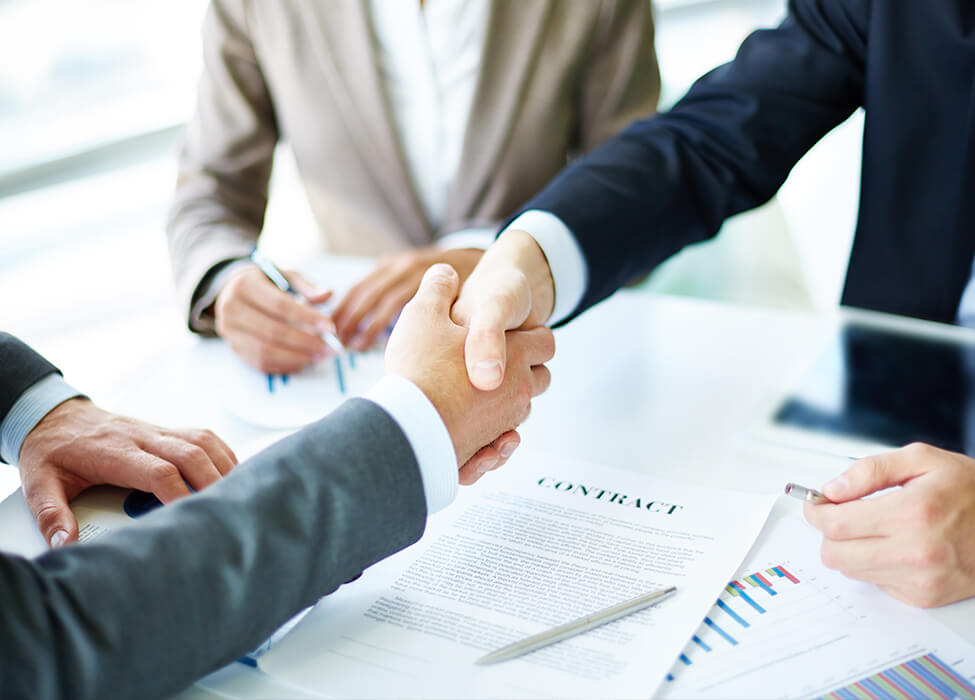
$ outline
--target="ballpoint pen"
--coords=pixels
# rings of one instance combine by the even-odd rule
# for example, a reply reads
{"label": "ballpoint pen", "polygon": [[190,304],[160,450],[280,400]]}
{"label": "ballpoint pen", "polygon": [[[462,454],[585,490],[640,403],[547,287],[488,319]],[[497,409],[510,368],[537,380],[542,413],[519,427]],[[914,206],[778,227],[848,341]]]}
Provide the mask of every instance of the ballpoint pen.
{"label": "ballpoint pen", "polygon": [[[304,300],[304,296],[293,287],[281,271],[255,247],[250,256],[250,260],[256,265],[271,282],[281,290]],[[341,364],[340,357],[346,350],[338,337],[330,331],[321,333],[322,340],[336,353],[335,362],[335,367],[340,393],[344,395],[346,391],[344,376]],[[268,386],[269,392],[273,392],[273,375],[268,374]],[[282,383],[286,383],[288,375],[282,375]]]}
{"label": "ballpoint pen", "polygon": [[797,499],[810,502],[816,504],[834,503],[818,490],[805,487],[796,483],[791,482],[786,484],[784,490],[785,494],[789,495]]}
{"label": "ballpoint pen", "polygon": [[666,588],[635,598],[590,614],[500,648],[478,659],[475,663],[479,665],[489,665],[514,658],[598,627],[658,603],[675,593],[676,586]]}

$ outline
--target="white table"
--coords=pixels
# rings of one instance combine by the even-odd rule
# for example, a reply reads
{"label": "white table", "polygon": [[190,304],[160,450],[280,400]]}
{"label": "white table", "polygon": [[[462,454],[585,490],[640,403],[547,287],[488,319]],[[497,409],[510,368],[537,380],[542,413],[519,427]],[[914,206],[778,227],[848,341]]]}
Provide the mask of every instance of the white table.
{"label": "white table", "polygon": [[[533,403],[532,415],[522,429],[523,444],[538,451],[721,487],[778,493],[787,480],[819,485],[848,464],[841,459],[757,441],[749,433],[766,398],[818,345],[838,320],[790,312],[763,310],[634,292],[622,292],[556,332],[557,353],[550,365],[553,383],[549,391]],[[128,373],[104,402],[108,407],[160,424],[208,426],[236,447],[272,436],[227,415],[195,382],[192,367],[200,351],[198,341],[175,327],[164,343],[142,348],[135,338],[126,351],[143,355],[137,371]],[[205,679],[181,697],[271,697],[304,695],[237,663]],[[975,642],[975,604],[974,600],[935,610],[930,614]],[[900,326],[968,338],[975,338],[973,332],[912,321],[894,321]],[[0,525],[0,547],[19,549]],[[314,278],[325,274],[326,267],[312,266],[308,271]],[[101,363],[112,363],[111,356],[102,356]]]}

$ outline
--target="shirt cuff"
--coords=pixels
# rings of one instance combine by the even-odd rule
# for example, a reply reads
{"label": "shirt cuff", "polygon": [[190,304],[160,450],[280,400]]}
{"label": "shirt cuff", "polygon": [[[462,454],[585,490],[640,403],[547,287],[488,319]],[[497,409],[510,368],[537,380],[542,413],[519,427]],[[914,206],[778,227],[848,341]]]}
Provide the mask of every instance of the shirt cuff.
{"label": "shirt cuff", "polygon": [[486,250],[495,240],[497,227],[488,228],[471,228],[459,230],[444,236],[436,241],[436,246],[443,250],[453,250],[467,248]]}
{"label": "shirt cuff", "polygon": [[207,331],[212,330],[214,324],[210,314],[210,310],[218,295],[229,279],[241,269],[253,264],[248,258],[234,260],[222,265],[217,272],[203,282],[190,310],[190,327],[197,331]]}
{"label": "shirt cuff", "polygon": [[508,225],[505,230],[517,229],[526,232],[534,238],[548,261],[553,280],[554,290],[554,307],[548,323],[554,325],[565,319],[578,307],[586,290],[588,273],[586,262],[580,247],[571,231],[562,220],[553,214],[540,210],[530,210],[521,214]]}
{"label": "shirt cuff", "polygon": [[21,395],[7,414],[0,428],[0,458],[9,464],[17,466],[23,442],[36,425],[52,410],[65,401],[83,395],[71,386],[58,374],[54,373],[46,376],[34,384]]}
{"label": "shirt cuff", "polygon": [[458,469],[456,456],[451,438],[435,406],[415,384],[400,376],[387,375],[363,397],[379,405],[396,421],[408,440],[418,463],[429,515],[451,504],[456,496],[458,485]]}

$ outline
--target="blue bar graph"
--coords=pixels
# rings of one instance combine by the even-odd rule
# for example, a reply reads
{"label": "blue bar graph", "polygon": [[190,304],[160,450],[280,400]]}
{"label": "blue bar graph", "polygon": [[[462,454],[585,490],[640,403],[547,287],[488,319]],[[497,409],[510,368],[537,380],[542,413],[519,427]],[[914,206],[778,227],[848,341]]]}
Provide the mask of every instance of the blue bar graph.
{"label": "blue bar graph", "polygon": [[707,652],[713,651],[711,650],[713,649],[696,635],[692,636],[692,640]]}
{"label": "blue bar graph", "polygon": [[704,623],[724,638],[733,645],[737,646],[738,642],[708,617],[704,617]]}
{"label": "blue bar graph", "polygon": [[728,614],[731,617],[742,626],[746,628],[751,626],[748,622],[741,617],[729,606],[722,600],[718,598],[717,603],[718,607]]}
{"label": "blue bar graph", "polygon": [[686,665],[691,665],[692,663],[691,661],[685,654],[681,653],[679,659]]}

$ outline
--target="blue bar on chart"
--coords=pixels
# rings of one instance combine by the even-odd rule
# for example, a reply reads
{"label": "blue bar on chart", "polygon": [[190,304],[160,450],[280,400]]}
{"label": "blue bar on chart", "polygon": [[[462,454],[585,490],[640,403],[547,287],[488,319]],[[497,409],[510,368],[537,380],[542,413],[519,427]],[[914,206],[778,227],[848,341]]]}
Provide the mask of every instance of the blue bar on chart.
{"label": "blue bar on chart", "polygon": [[975,686],[956,672],[935,654],[927,654],[890,668],[821,696],[821,700],[859,700],[877,698],[940,698],[944,700],[955,698],[975,699]]}
{"label": "blue bar on chart", "polygon": [[717,601],[717,606],[731,617],[743,627],[747,628],[751,625],[740,616],[729,606],[723,600],[719,599]]}
{"label": "blue bar on chart", "polygon": [[733,581],[726,586],[726,590],[731,596],[740,597],[760,614],[764,614],[766,610],[747,594],[743,586],[736,581]]}
{"label": "blue bar on chart", "polygon": [[704,617],[704,623],[724,638],[731,644],[737,646],[739,642],[726,632],[718,625],[712,621],[709,617]]}
{"label": "blue bar on chart", "polygon": [[705,651],[708,652],[712,651],[712,648],[708,644],[703,641],[696,635],[692,636],[692,641],[694,642]]}

